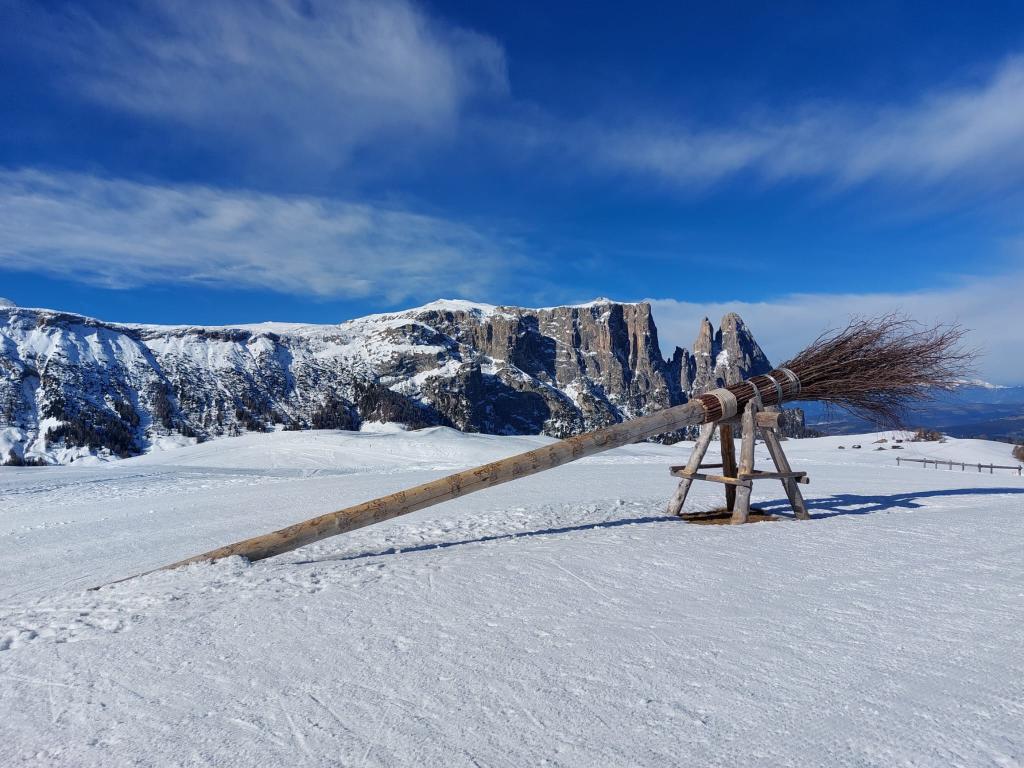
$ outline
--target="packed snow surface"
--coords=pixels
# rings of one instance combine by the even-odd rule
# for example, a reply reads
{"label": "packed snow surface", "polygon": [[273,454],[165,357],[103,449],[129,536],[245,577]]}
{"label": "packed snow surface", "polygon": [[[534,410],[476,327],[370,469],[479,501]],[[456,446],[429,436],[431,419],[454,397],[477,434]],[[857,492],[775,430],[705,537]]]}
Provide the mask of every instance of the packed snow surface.
{"label": "packed snow surface", "polygon": [[[85,590],[210,548],[548,442],[543,438],[469,435],[438,430],[252,434],[95,466],[0,468],[0,766],[238,766],[271,765],[616,766],[1020,766],[1024,760],[1024,480],[1015,474],[895,466],[896,455],[1011,464],[1008,445],[978,441],[908,444],[898,453],[876,435],[788,441],[790,459],[813,478],[805,490],[814,520],[791,521],[777,483],[757,483],[754,503],[784,519],[738,527],[694,525],[663,516],[674,483],[667,466],[684,462],[690,445],[627,447],[251,565],[237,558]],[[720,486],[697,483],[689,507],[718,506]]]}

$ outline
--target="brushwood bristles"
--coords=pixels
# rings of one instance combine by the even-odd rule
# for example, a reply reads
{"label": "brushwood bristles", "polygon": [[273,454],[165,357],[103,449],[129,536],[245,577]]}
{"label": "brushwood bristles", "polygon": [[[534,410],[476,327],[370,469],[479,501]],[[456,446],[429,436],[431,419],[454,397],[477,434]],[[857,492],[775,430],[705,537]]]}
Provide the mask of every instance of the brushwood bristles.
{"label": "brushwood bristles", "polygon": [[905,418],[913,403],[933,397],[935,392],[952,389],[969,374],[976,353],[961,346],[965,332],[959,325],[924,327],[896,314],[877,318],[852,321],[845,329],[826,332],[795,357],[782,365],[796,373],[800,380],[800,400],[819,401],[852,413],[884,427],[905,427]]}

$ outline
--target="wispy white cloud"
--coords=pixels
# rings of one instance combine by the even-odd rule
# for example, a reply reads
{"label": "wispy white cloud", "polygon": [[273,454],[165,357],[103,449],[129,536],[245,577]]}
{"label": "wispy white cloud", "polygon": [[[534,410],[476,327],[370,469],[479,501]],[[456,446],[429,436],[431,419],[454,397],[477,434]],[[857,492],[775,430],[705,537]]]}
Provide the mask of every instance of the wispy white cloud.
{"label": "wispy white cloud", "polygon": [[274,291],[327,298],[373,297],[393,302],[454,294],[479,296],[523,265],[509,248],[477,229],[447,220],[397,210],[307,196],[286,197],[192,185],[156,185],[73,174],[51,174],[27,171],[0,171],[0,269],[26,271],[117,288],[172,283]]}
{"label": "wispy white cloud", "polygon": [[566,170],[632,175],[697,189],[742,175],[767,183],[806,178],[846,187],[878,179],[930,186],[951,180],[1001,185],[1024,180],[1024,56],[1009,58],[983,76],[939,87],[902,102],[810,101],[782,107],[768,103],[750,106],[748,114],[701,123],[626,110],[562,121],[542,104],[517,101],[510,96],[505,52],[499,40],[445,21],[414,0],[132,0],[100,12],[78,8],[22,14],[36,22],[23,36],[60,70],[75,93],[106,106],[222,137],[260,153],[253,162],[266,164],[276,157],[342,167],[364,148],[401,154],[422,146],[424,138],[465,139],[483,134],[491,150],[502,148],[506,157],[555,159]]}
{"label": "wispy white cloud", "polygon": [[1018,181],[1024,176],[1024,56],[1009,59],[978,83],[936,90],[902,105],[831,103],[805,103],[784,116],[766,108],[742,122],[697,129],[649,118],[636,121],[630,127],[612,130],[596,123],[585,123],[573,132],[572,150],[585,155],[597,169],[646,175],[684,186],[702,186],[744,173],[767,182],[801,178],[821,179],[844,186],[880,179],[929,185],[955,179],[997,184]]}
{"label": "wispy white cloud", "polygon": [[239,143],[252,142],[281,156],[311,158],[340,167],[363,144],[385,140],[413,143],[418,137],[450,135],[467,103],[481,93],[502,93],[507,87],[503,49],[489,37],[433,19],[408,0],[148,0],[113,6],[100,16],[78,8],[45,17],[35,31],[49,56],[64,63],[69,84],[78,95],[121,110],[170,121],[201,131],[215,131]]}
{"label": "wispy white cloud", "polygon": [[676,345],[690,348],[701,318],[709,316],[715,324],[727,312],[737,312],[745,320],[771,360],[777,363],[796,353],[822,331],[844,326],[852,316],[870,317],[897,311],[926,324],[958,322],[970,331],[966,344],[980,349],[979,374],[995,383],[1024,385],[1024,325],[1021,321],[1021,297],[1024,293],[1024,272],[1017,271],[981,278],[968,278],[948,287],[923,291],[832,294],[820,293],[796,294],[759,302],[738,301],[684,302],[671,299],[651,299],[663,349],[668,353]]}

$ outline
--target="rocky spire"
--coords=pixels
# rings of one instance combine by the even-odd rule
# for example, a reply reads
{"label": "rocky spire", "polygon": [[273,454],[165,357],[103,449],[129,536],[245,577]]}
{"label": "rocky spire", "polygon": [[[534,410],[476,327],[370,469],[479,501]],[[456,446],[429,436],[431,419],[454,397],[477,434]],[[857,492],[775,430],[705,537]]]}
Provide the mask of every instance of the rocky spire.
{"label": "rocky spire", "polygon": [[691,394],[703,392],[717,387],[715,370],[718,350],[714,328],[706,316],[701,322],[698,333],[693,345],[693,370],[690,389]]}
{"label": "rocky spire", "polygon": [[715,339],[716,358],[715,365],[715,375],[721,386],[730,386],[754,375],[765,373],[771,370],[770,363],[739,315],[730,312],[723,317]]}

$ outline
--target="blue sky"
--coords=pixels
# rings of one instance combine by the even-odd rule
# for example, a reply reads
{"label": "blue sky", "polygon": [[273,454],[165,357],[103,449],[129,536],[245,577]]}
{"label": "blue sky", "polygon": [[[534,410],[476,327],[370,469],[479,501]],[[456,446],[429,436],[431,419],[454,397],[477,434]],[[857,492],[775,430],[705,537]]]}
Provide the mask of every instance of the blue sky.
{"label": "blue sky", "polygon": [[664,347],[691,342],[698,318],[737,309],[774,358],[854,314],[907,311],[923,321],[961,321],[987,351],[978,373],[1000,383],[1024,383],[1024,328],[1017,303],[1024,285],[1024,7],[1018,3],[810,3],[658,4],[421,2],[402,0],[239,0],[70,3],[0,1],[0,294],[24,306],[47,306],[124,321],[222,323],[282,320],[329,322],[448,297],[535,306],[592,299],[653,300]]}

